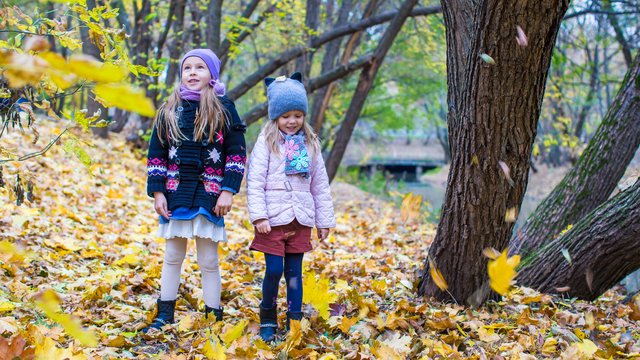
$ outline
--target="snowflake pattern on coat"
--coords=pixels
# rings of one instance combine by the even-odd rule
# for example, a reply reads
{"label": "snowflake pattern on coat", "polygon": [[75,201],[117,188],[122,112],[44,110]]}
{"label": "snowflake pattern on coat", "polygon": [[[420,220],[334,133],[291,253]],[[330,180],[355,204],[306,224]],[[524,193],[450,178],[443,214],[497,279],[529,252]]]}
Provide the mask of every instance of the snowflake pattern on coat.
{"label": "snowflake pattern on coat", "polygon": [[173,146],[172,145],[168,152],[168,155],[171,160],[177,156],[177,147]]}
{"label": "snowflake pattern on coat", "polygon": [[220,161],[221,155],[219,151],[214,148],[209,151],[209,158],[214,162],[212,163],[216,163]]}

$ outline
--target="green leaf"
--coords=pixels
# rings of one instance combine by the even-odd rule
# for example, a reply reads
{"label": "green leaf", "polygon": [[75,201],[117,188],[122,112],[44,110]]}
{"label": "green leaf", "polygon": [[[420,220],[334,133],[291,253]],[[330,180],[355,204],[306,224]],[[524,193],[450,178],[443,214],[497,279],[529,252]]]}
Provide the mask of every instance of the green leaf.
{"label": "green leaf", "polygon": [[571,266],[572,266],[572,260],[569,253],[567,249],[563,249],[561,250],[562,254]]}

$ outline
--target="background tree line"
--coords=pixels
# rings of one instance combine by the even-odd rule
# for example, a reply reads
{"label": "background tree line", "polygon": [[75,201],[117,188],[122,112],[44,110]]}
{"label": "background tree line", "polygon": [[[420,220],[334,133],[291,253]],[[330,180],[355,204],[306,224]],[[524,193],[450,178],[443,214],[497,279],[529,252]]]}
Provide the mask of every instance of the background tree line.
{"label": "background tree line", "polygon": [[[309,120],[325,141],[328,172],[333,179],[358,121],[371,123],[380,134],[389,129],[428,129],[440,142],[453,163],[440,228],[429,254],[446,277],[457,287],[452,296],[460,302],[478,303],[487,298],[486,261],[481,255],[483,247],[506,248],[512,236],[513,223],[503,221],[506,209],[519,209],[526,187],[531,158],[554,165],[572,162],[575,168],[513,239],[512,248],[522,252],[549,251],[550,241],[557,241],[553,254],[558,255],[584,238],[593,240],[593,224],[578,226],[579,221],[605,221],[589,214],[607,201],[638,147],[637,88],[637,46],[640,35],[638,3],[623,1],[558,1],[527,7],[501,5],[491,0],[474,5],[451,2],[444,8],[436,2],[368,0],[226,1],[171,0],[111,1],[90,0],[65,4],[39,1],[3,4],[6,10],[15,5],[41,23],[63,23],[65,28],[54,34],[55,26],[34,27],[18,14],[5,17],[0,33],[5,51],[24,51],[23,41],[36,34],[45,35],[51,50],[65,58],[78,51],[108,63],[127,64],[129,80],[138,85],[157,108],[177,81],[179,56],[188,48],[209,47],[219,55],[223,63],[222,78],[248,126],[267,115],[262,78],[302,70],[311,96]],[[104,101],[97,101],[91,82],[83,83],[60,96],[48,93],[54,115],[63,117],[67,108],[87,108],[93,125],[107,119],[110,126],[92,129],[98,137],[125,130],[130,141],[143,145],[143,136],[152,123],[149,114],[135,115],[128,109],[106,109]],[[612,274],[598,271],[607,282],[595,276],[594,264],[571,278],[582,280],[571,289],[588,288],[592,296],[638,265]],[[14,100],[38,97],[36,81],[20,89],[3,88],[3,97]],[[23,109],[6,107],[3,113],[3,130],[23,124],[14,115]],[[426,270],[421,292],[448,298],[431,283]],[[616,215],[609,238],[618,239],[631,236],[614,232],[624,221]],[[536,273],[552,261],[549,254],[542,264],[534,266],[534,259],[525,263]],[[517,27],[524,29],[527,46],[516,44]],[[524,270],[522,280],[538,287],[541,280],[529,279]],[[614,214],[635,212],[632,202]],[[633,237],[615,244],[638,245]],[[549,10],[555,15],[549,20],[540,17]],[[494,64],[475,54],[489,54]],[[249,135],[254,137],[258,126],[251,126]],[[506,164],[508,171],[500,171],[499,162]],[[575,229],[557,236],[570,225]],[[634,226],[625,226],[626,231],[636,231]],[[566,193],[577,195],[572,201]]]}

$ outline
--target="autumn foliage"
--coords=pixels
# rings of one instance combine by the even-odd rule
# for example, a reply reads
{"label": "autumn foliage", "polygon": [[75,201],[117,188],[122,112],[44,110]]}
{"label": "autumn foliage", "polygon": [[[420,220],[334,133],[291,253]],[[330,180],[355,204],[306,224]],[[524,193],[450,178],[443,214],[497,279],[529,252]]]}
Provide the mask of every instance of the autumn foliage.
{"label": "autumn foliage", "polygon": [[[311,359],[498,358],[530,359],[539,358],[589,359],[594,358],[631,358],[640,352],[638,321],[640,317],[640,298],[623,304],[621,295],[613,290],[595,302],[583,302],[540,294],[530,289],[511,286],[517,260],[490,248],[484,254],[493,258],[488,270],[492,277],[492,287],[505,294],[504,299],[474,309],[415,296],[425,250],[434,236],[435,226],[424,221],[425,214],[417,210],[418,198],[407,198],[401,208],[373,198],[346,184],[334,184],[338,226],[330,238],[305,257],[304,302],[305,319],[292,325],[291,332],[272,345],[259,341],[257,308],[260,300],[263,260],[247,249],[253,232],[248,222],[244,193],[234,199],[235,208],[227,219],[230,242],[221,247],[225,323],[206,322],[201,310],[203,303],[194,245],[190,249],[183,268],[183,278],[177,309],[177,322],[156,337],[145,338],[136,332],[152,318],[158,292],[164,245],[154,234],[157,222],[150,199],[144,194],[145,166],[143,156],[126,145],[123,139],[93,140],[79,133],[79,139],[89,144],[88,155],[97,161],[85,169],[72,153],[64,153],[64,143],[32,162],[11,162],[4,168],[8,185],[0,189],[0,268],[0,358],[127,358],[160,355],[165,358],[307,358]],[[16,171],[34,178],[33,200],[17,207],[11,187]],[[59,130],[54,120],[41,122],[41,139],[53,138]],[[22,140],[22,134],[13,131],[6,139],[12,145]],[[28,145],[15,151],[27,152],[38,145]]]}

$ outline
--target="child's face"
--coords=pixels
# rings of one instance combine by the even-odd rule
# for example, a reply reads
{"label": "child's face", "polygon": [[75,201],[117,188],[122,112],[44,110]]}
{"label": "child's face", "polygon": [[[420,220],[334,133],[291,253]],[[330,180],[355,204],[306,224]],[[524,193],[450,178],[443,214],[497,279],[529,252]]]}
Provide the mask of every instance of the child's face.
{"label": "child's face", "polygon": [[209,83],[212,78],[209,70],[205,62],[200,57],[192,56],[184,60],[182,71],[182,76],[181,83],[189,90],[199,91],[209,84]]}
{"label": "child's face", "polygon": [[279,129],[283,132],[288,135],[292,135],[297,133],[302,127],[304,120],[304,114],[302,111],[295,110],[282,114],[277,120],[277,124]]}

